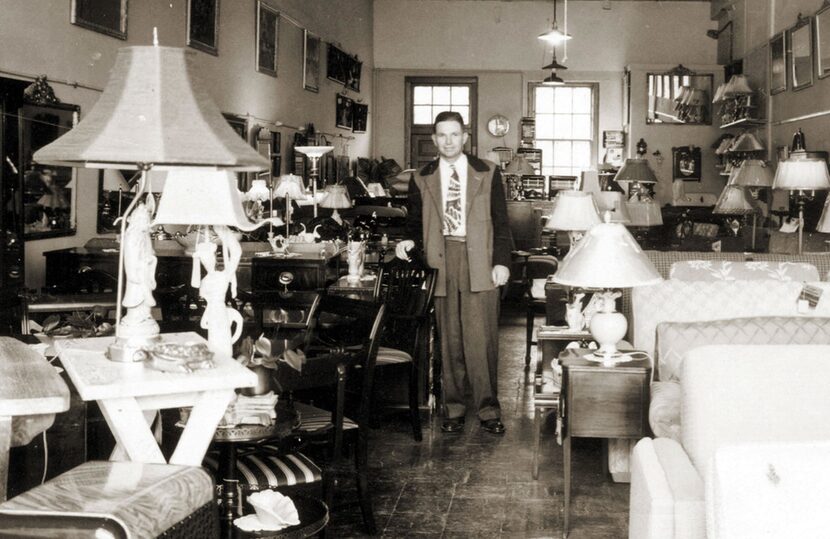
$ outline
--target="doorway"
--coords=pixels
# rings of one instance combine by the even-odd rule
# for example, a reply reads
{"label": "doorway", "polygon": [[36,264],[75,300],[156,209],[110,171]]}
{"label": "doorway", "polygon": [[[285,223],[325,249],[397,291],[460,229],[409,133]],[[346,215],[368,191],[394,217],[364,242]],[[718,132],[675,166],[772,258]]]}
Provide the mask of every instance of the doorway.
{"label": "doorway", "polygon": [[405,112],[406,154],[407,168],[420,169],[437,157],[437,149],[431,139],[434,118],[440,111],[449,110],[459,112],[464,120],[464,130],[469,134],[465,152],[475,154],[477,150],[476,136],[477,130],[477,77],[406,77],[406,108]]}

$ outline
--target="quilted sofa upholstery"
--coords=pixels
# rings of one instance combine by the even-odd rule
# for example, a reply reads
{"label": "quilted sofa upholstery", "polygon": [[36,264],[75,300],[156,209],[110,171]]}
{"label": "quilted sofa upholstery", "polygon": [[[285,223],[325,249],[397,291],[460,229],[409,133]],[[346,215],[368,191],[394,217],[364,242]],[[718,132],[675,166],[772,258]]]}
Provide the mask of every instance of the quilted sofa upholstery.
{"label": "quilted sofa upholstery", "polygon": [[738,444],[773,442],[818,442],[830,440],[830,393],[825,389],[830,375],[830,345],[717,345],[700,347],[689,352],[681,367],[682,418],[680,442],[663,438],[639,440],[633,451],[629,519],[629,539],[703,538],[707,536],[707,525],[714,538],[714,523],[711,516],[707,521],[706,494],[714,457],[720,449]]}
{"label": "quilted sofa upholstery", "polygon": [[649,415],[650,426],[655,435],[679,440],[681,391],[679,383],[683,357],[691,350],[704,345],[727,344],[821,344],[830,345],[830,318],[792,316],[788,317],[753,317],[695,322],[661,322],[657,327],[656,359],[658,380],[653,381]]}

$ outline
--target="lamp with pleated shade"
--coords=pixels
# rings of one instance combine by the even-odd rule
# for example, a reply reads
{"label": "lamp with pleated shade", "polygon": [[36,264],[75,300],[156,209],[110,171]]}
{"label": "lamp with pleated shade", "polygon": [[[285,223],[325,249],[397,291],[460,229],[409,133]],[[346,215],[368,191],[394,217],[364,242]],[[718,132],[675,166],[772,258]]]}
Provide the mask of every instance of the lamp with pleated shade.
{"label": "lamp with pleated shade", "polygon": [[660,282],[662,278],[636,241],[623,225],[618,223],[600,223],[588,230],[583,239],[573,247],[561,262],[553,278],[554,282],[567,286],[602,289],[600,309],[590,320],[590,330],[594,339],[599,345],[599,349],[587,358],[609,366],[629,360],[617,350],[617,343],[625,336],[627,329],[627,319],[615,310],[615,298],[620,295],[614,289],[651,285]]}
{"label": "lamp with pleated shade", "polygon": [[729,153],[752,152],[766,151],[766,147],[763,145],[755,134],[750,132],[744,132],[735,139],[727,151]]}
{"label": "lamp with pleated shade", "polygon": [[738,168],[735,177],[729,181],[737,186],[751,189],[756,188],[771,188],[773,185],[773,172],[768,164],[762,160],[756,159],[745,159]]}
{"label": "lamp with pleated shade", "polygon": [[343,222],[342,218],[339,214],[338,209],[350,208],[352,205],[345,186],[341,185],[328,185],[325,189],[326,195],[320,202],[320,207],[334,209],[331,216],[339,225],[343,226]]}
{"label": "lamp with pleated shade", "polygon": [[278,182],[274,190],[274,197],[285,198],[286,207],[285,216],[286,238],[290,237],[290,231],[291,215],[292,211],[291,206],[291,200],[303,200],[306,196],[304,186],[301,177],[293,174],[287,174],[280,177]]}
{"label": "lamp with pleated shade", "polygon": [[779,162],[773,181],[773,189],[781,189],[796,193],[797,204],[799,209],[798,242],[798,253],[801,254],[803,246],[804,204],[815,196],[814,190],[830,190],[830,176],[827,165],[827,152],[801,151],[790,152],[789,157]]}
{"label": "lamp with pleated shade", "polygon": [[[238,171],[268,170],[270,163],[234,132],[208,94],[209,85],[200,80],[192,60],[196,52],[182,48],[151,46],[134,46],[119,49],[108,82],[92,110],[69,132],[35,152],[33,159],[39,163],[92,168],[137,169],[143,171],[136,195],[122,220],[121,237],[125,236],[133,212],[140,206],[140,217],[131,233],[147,235],[146,242],[122,242],[124,246],[120,251],[117,302],[122,305],[125,260],[130,264],[147,264],[142,259],[154,256],[149,238],[149,228],[144,232],[144,216],[154,205],[143,206],[142,198],[146,191],[146,171],[153,169],[170,169],[178,167],[205,167]],[[116,343],[107,351],[112,360],[133,361],[142,357],[135,353],[158,338],[158,326],[149,313],[155,281],[148,276],[141,284],[147,294],[139,303],[124,302],[127,311],[122,320],[120,307],[116,316]],[[150,244],[149,251],[138,256],[127,252],[133,243]]]}
{"label": "lamp with pleated shade", "polygon": [[647,200],[640,200],[630,201],[625,203],[630,219],[630,226],[635,227],[650,227],[659,226],[663,224],[661,208],[654,200],[649,199]]}
{"label": "lamp with pleated shade", "polygon": [[552,210],[545,225],[545,230],[560,231],[568,231],[571,247],[582,237],[582,233],[601,222],[596,204],[591,194],[579,191],[561,190],[555,197]]}
{"label": "lamp with pleated shade", "polygon": [[614,177],[614,181],[618,183],[630,183],[628,191],[629,196],[640,195],[644,190],[643,185],[656,183],[657,179],[646,158],[627,158],[623,165]]}

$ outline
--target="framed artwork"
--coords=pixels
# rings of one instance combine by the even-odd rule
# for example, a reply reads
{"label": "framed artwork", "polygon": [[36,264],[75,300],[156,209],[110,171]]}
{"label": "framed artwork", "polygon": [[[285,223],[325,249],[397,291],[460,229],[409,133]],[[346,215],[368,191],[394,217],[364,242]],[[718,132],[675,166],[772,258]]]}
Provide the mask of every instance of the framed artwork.
{"label": "framed artwork", "polygon": [[349,68],[345,85],[349,89],[359,93],[360,90],[360,82],[362,66],[362,62],[358,61],[356,57],[349,57],[350,61],[349,64]]}
{"label": "framed artwork", "polygon": [[257,0],[257,21],[256,66],[257,71],[276,77],[277,73],[278,41],[279,12],[270,7],[261,0]]}
{"label": "framed artwork", "polygon": [[127,40],[127,0],[72,0],[70,23],[123,40]]}
{"label": "framed artwork", "polygon": [[690,146],[672,147],[673,159],[673,180],[696,181],[701,181],[701,152],[700,147]]}
{"label": "framed artwork", "polygon": [[809,87],[813,84],[813,68],[814,62],[812,48],[812,18],[808,17],[804,17],[797,22],[795,26],[788,31],[789,37],[789,59],[790,75],[793,90],[798,90]]}
{"label": "framed artwork", "polygon": [[353,125],[353,115],[354,103],[351,98],[338,94],[336,97],[336,127],[352,130]]}
{"label": "framed artwork", "polygon": [[77,190],[75,186],[76,182],[77,170],[71,167],[41,165],[32,160],[33,154],[39,149],[54,141],[74,127],[78,121],[80,108],[78,106],[58,103],[46,105],[25,104],[18,109],[18,135],[19,153],[23,179],[24,239],[39,239],[74,235],[76,231]]}
{"label": "framed artwork", "polygon": [[774,95],[787,89],[786,49],[786,32],[782,32],[771,38],[769,46],[769,53],[770,93]]}
{"label": "framed artwork", "polygon": [[347,78],[347,71],[350,67],[347,65],[348,55],[333,44],[327,44],[327,58],[326,73],[328,79],[345,85]]}
{"label": "framed artwork", "polygon": [[353,132],[358,133],[365,133],[366,131],[368,115],[368,105],[359,103],[353,103]]}
{"label": "framed artwork", "polygon": [[320,62],[320,51],[321,41],[319,37],[314,35],[306,29],[304,32],[304,59],[303,82],[304,89],[314,92],[319,92]]}
{"label": "framed artwork", "polygon": [[188,0],[187,9],[187,45],[194,48],[213,55],[218,55],[219,0]]}
{"label": "framed artwork", "polygon": [[815,22],[816,43],[817,75],[819,79],[826,77],[830,74],[830,4],[827,4],[816,13]]}

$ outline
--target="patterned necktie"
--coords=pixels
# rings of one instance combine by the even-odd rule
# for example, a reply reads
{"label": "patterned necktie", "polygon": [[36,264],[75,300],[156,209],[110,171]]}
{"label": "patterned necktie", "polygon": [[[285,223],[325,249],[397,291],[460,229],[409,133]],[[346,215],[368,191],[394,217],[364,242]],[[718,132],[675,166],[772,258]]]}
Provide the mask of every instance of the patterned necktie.
{"label": "patterned necktie", "polygon": [[449,181],[445,203],[444,214],[444,235],[454,235],[461,223],[461,185],[459,176],[454,165],[450,165],[452,172]]}

